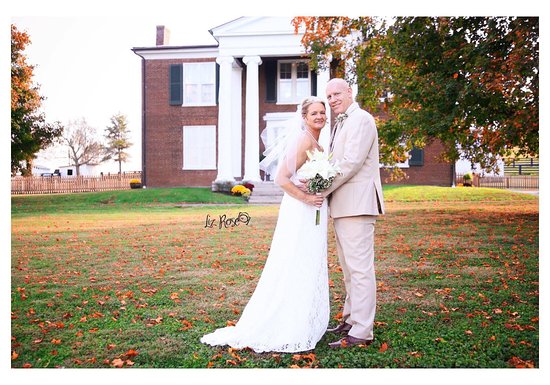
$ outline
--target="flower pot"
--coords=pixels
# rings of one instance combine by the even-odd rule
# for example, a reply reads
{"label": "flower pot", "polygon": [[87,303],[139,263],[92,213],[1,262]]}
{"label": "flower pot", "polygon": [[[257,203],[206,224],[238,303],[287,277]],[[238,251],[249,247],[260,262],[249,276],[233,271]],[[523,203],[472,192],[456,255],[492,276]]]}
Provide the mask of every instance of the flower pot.
{"label": "flower pot", "polygon": [[132,189],[137,189],[142,188],[142,184],[140,183],[130,183],[131,190]]}

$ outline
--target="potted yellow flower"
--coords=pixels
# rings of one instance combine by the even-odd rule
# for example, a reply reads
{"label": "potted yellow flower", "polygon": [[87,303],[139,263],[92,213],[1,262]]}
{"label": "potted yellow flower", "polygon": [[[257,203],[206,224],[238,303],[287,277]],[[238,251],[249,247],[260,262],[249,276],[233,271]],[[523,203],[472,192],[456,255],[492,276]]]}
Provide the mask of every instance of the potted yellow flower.
{"label": "potted yellow flower", "polygon": [[142,188],[142,185],[140,180],[138,179],[133,179],[131,180],[130,181],[130,185],[131,189],[135,189]]}
{"label": "potted yellow flower", "polygon": [[248,201],[250,197],[251,191],[250,189],[242,185],[236,185],[231,189],[231,193],[234,195],[241,196],[247,201]]}

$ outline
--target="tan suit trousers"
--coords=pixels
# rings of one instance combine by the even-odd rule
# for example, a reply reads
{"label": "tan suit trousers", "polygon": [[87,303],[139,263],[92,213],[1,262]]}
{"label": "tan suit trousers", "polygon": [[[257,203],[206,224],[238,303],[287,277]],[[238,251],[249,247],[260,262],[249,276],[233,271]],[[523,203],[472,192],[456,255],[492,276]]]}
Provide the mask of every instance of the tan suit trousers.
{"label": "tan suit trousers", "polygon": [[348,334],[356,338],[373,339],[373,330],[376,307],[376,284],[374,264],[374,227],[376,220],[376,216],[362,215],[349,217],[334,218],[334,222],[337,250],[343,273],[346,291],[346,297],[343,312],[343,321],[353,326]]}

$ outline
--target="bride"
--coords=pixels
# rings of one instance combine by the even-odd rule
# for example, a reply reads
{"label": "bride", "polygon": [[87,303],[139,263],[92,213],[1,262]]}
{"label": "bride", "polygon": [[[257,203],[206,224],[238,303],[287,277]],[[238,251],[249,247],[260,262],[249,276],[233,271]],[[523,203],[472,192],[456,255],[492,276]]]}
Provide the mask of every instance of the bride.
{"label": "bride", "polygon": [[[280,207],[278,219],[267,261],[256,288],[236,325],[222,328],[202,337],[200,342],[212,345],[228,345],[234,348],[250,348],[257,352],[300,352],[313,349],[326,331],[330,314],[327,263],[327,203],[322,197],[305,193],[296,186],[297,180],[296,173],[307,159],[306,150],[322,149],[318,142],[320,133],[326,123],[326,105],[321,99],[312,97],[304,100],[301,105],[301,117],[299,122],[290,126],[278,141],[266,150],[266,157],[259,166],[266,172],[277,163],[275,182],[285,191]],[[321,225],[315,225],[315,211],[321,207]]]}

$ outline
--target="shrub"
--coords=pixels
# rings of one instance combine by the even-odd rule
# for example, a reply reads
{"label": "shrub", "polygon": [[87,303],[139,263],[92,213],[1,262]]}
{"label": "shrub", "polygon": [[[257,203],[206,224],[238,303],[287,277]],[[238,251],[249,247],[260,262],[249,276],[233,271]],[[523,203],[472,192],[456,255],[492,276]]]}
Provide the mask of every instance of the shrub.
{"label": "shrub", "polygon": [[464,174],[463,178],[464,182],[463,186],[468,187],[472,186],[472,182],[473,178],[472,174],[468,172],[469,173]]}
{"label": "shrub", "polygon": [[225,193],[229,194],[230,193],[232,188],[233,188],[233,182],[227,181],[216,181],[212,183],[212,191],[214,192]]}

